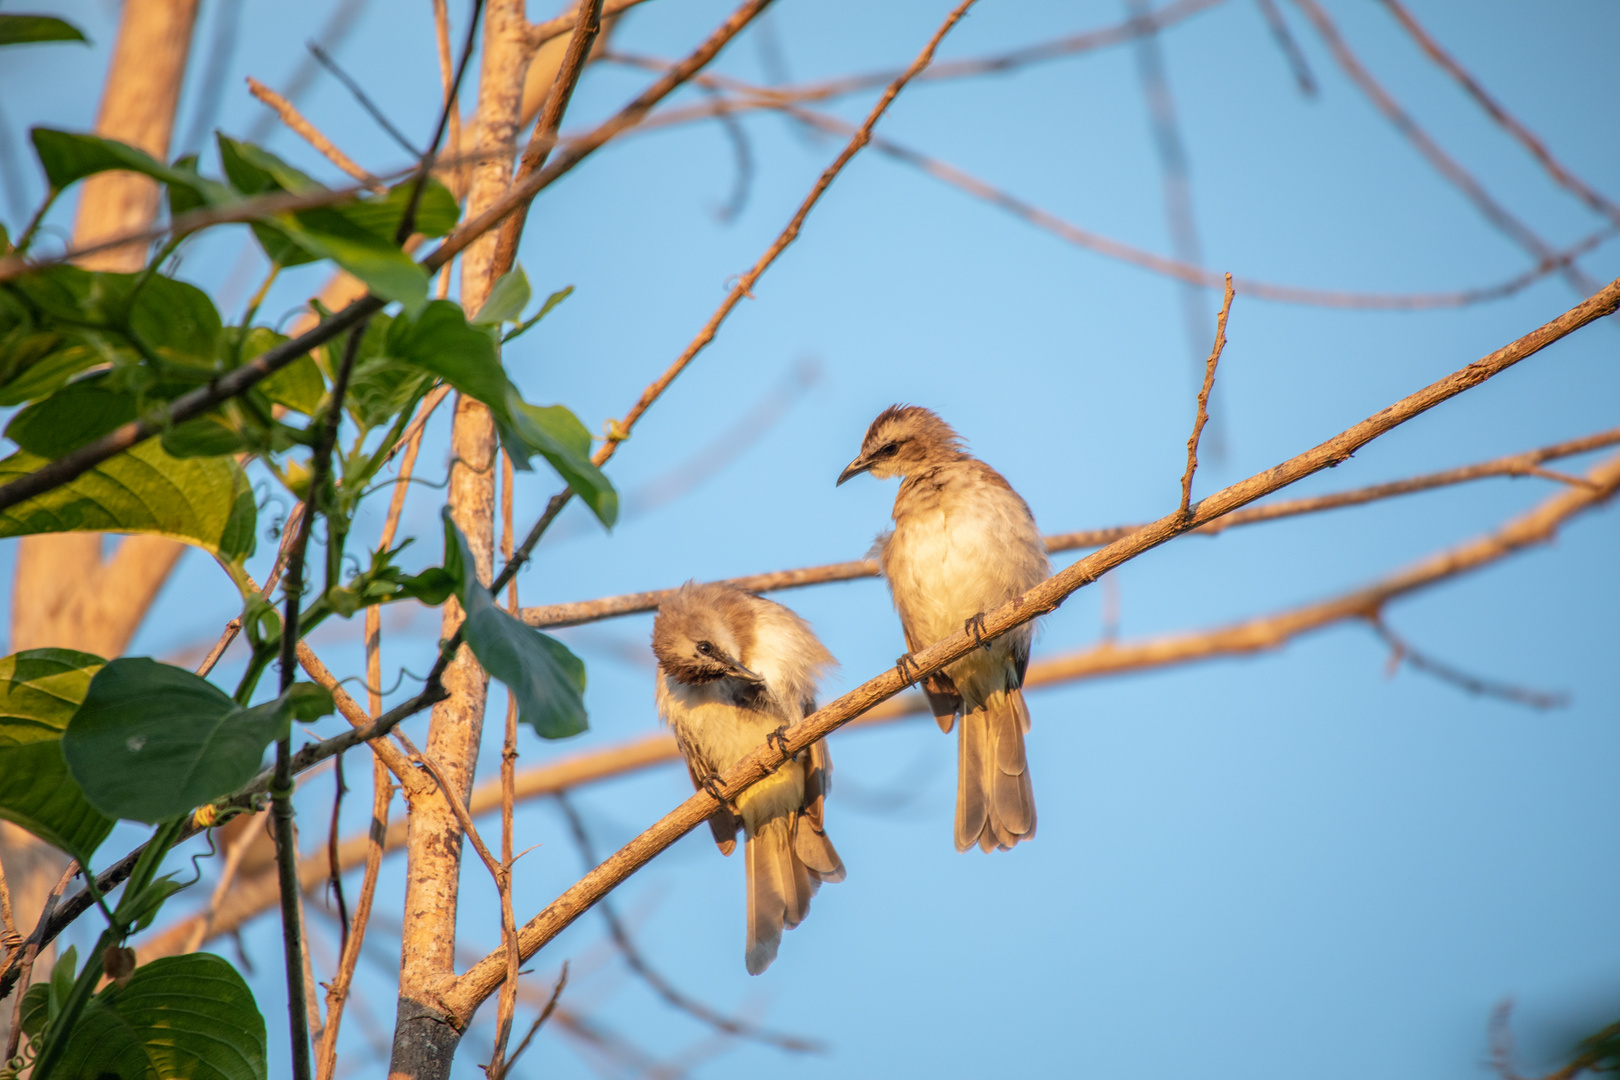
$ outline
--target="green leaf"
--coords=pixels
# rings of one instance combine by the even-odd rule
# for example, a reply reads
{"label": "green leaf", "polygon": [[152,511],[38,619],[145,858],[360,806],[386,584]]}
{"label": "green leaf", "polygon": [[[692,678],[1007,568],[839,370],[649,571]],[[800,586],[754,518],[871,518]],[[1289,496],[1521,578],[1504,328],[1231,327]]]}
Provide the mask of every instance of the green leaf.
{"label": "green leaf", "polygon": [[[260,383],[260,389],[271,401],[307,416],[314,416],[326,395],[326,385],[320,370],[313,358],[306,354]],[[250,359],[265,350],[244,348],[244,359]]]}
{"label": "green leaf", "polygon": [[[513,391],[509,391],[508,406],[512,427],[523,443],[543,456],[592,510],[604,526],[611,528],[616,521],[618,509],[618,496],[613,486],[590,459],[591,438],[588,431],[569,409],[559,405],[542,407],[527,404]],[[513,451],[509,438],[505,443],[510,455]]]}
{"label": "green leaf", "polygon": [[321,258],[331,259],[365,284],[379,298],[402,303],[409,312],[419,310],[428,300],[429,276],[408,254],[385,238],[353,222],[338,208],[320,208],[299,213],[278,215],[276,225],[299,247]]}
{"label": "green leaf", "polygon": [[520,263],[496,281],[477,315],[469,321],[474,325],[498,325],[503,322],[517,322],[531,297],[531,288]]}
{"label": "green leaf", "polygon": [[[392,242],[396,234],[414,182],[407,180],[391,188],[385,196],[361,198],[340,207],[345,216],[358,225]],[[429,237],[441,236],[449,232],[459,220],[460,211],[454,196],[440,181],[430,178],[424,186],[413,221],[412,231]]]}
{"label": "green leaf", "polygon": [[243,435],[224,415],[216,410],[178,425],[160,435],[160,445],[166,453],[177,459],[224,456],[239,453],[248,447]]}
{"label": "green leaf", "polygon": [[[530,725],[542,738],[559,739],[587,731],[588,723],[583,701],[586,677],[585,665],[560,642],[527,625],[497,606],[493,597],[472,572],[475,562],[447,507],[442,510],[446,533],[446,569],[453,563],[462,576],[458,594],[466,614],[462,633],[474,655],[490,675],[504,683],[518,700],[520,721]],[[453,561],[449,555],[452,548],[457,552]]]}
{"label": "green leaf", "polygon": [[436,300],[428,303],[418,316],[395,318],[388,335],[387,346],[389,355],[417,364],[442,378],[460,391],[484,403],[499,415],[505,412],[509,381],[499,361],[494,339],[489,331],[469,325],[460,306],[448,300]]}
{"label": "green leaf", "polygon": [[319,705],[319,695],[293,688],[277,700],[245,709],[214,685],[184,669],[145,658],[123,658],[108,663],[91,681],[87,695],[62,736],[62,752],[69,769],[92,803],[105,815],[154,823],[180,815],[241,788],[257,774],[266,746],[287,734],[291,719],[308,717]]}
{"label": "green leaf", "polygon": [[53,331],[22,335],[8,345],[2,361],[9,375],[0,386],[0,406],[14,406],[49,395],[68,382],[73,376],[107,360],[103,354],[79,338]]}
{"label": "green leaf", "polygon": [[188,189],[196,199],[209,203],[229,202],[231,194],[223,185],[201,178],[194,172],[165,165],[143,151],[124,143],[94,135],[37,127],[29,133],[52,190],[59,191],[86,177],[107,171],[126,170],[144,174],[164,184]]}
{"label": "green leaf", "polygon": [[138,414],[135,395],[109,389],[101,380],[91,380],[70,385],[18,412],[5,429],[5,435],[25,451],[47,459],[55,459],[135,419]]}
{"label": "green leaf", "polygon": [[[231,567],[252,553],[255,541],[255,506],[251,487],[241,468],[231,458],[174,458],[155,441],[147,441],[98,465],[67,484],[0,512],[0,538],[58,532],[80,531],[160,534],[204,549]],[[0,484],[44,467],[46,460],[21,450],[0,462]]]}
{"label": "green leaf", "polygon": [[380,356],[356,362],[344,406],[357,423],[368,429],[389,423],[408,410],[425,394],[435,380],[433,373],[413,364]]}
{"label": "green leaf", "polygon": [[217,140],[223,171],[233,187],[242,194],[255,195],[278,191],[286,191],[294,193],[309,193],[325,190],[324,186],[271,153],[254,144],[231,139],[218,133]]}
{"label": "green leaf", "polygon": [[0,14],[0,46],[33,43],[66,41],[87,42],[85,35],[77,28],[64,20],[49,16]]}
{"label": "green leaf", "polygon": [[432,567],[415,575],[402,578],[398,583],[401,591],[430,607],[439,606],[459,589],[459,580],[442,567]]}
{"label": "green leaf", "polygon": [[67,1051],[52,1074],[54,1080],[89,1080],[111,1074],[123,1080],[267,1080],[267,1043],[265,1023],[244,980],[226,960],[208,953],[159,958],[138,968],[126,987],[110,986],[90,1000],[71,1034]]}
{"label": "green leaf", "polygon": [[147,281],[138,294],[129,317],[129,326],[139,339],[166,361],[207,370],[215,370],[222,327],[220,316],[207,294],[195,286],[155,273]]}
{"label": "green leaf", "polygon": [[32,649],[0,659],[0,815],[67,853],[88,858],[105,838],[114,823],[94,809],[69,774],[59,748],[62,733],[85,696],[93,675],[106,663],[99,657],[69,649]]}
{"label": "green leaf", "polygon": [[526,332],[539,322],[574,291],[574,287],[570,285],[550,295],[535,315],[515,327],[502,338],[503,346]]}

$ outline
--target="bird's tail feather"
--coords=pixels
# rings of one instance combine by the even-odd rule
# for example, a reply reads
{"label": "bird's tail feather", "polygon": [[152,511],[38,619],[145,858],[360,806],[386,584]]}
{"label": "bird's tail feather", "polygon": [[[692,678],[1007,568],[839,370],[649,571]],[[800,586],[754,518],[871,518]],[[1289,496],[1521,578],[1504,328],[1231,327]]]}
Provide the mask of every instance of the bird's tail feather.
{"label": "bird's tail feather", "polygon": [[747,887],[747,943],[745,957],[748,973],[758,975],[768,967],[777,954],[783,930],[795,928],[807,916],[811,899],[823,880],[839,882],[843,877],[843,864],[825,834],[800,815],[763,822],[745,844]]}
{"label": "bird's tail feather", "polygon": [[958,851],[966,851],[976,844],[986,851],[1010,849],[1020,841],[1034,838],[1036,816],[1023,739],[1029,727],[1029,714],[1019,688],[992,693],[982,704],[964,713],[959,731],[959,774],[955,840]]}

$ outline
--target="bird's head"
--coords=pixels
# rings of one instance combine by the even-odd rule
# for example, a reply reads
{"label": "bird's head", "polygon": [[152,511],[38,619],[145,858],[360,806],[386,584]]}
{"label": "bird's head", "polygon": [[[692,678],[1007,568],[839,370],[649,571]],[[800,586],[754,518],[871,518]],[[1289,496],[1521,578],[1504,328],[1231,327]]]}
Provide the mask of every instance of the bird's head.
{"label": "bird's head", "polygon": [[931,410],[911,405],[894,405],[882,412],[868,428],[859,454],[838,477],[838,485],[863,472],[881,479],[897,476],[907,476],[963,457],[962,440],[950,426]]}
{"label": "bird's head", "polygon": [[664,673],[684,684],[703,684],[726,678],[735,678],[751,684],[764,683],[764,677],[745,667],[740,659],[746,648],[744,619],[751,617],[744,607],[730,602],[732,590],[724,586],[688,584],[660,607],[653,626],[652,647],[660,668]]}

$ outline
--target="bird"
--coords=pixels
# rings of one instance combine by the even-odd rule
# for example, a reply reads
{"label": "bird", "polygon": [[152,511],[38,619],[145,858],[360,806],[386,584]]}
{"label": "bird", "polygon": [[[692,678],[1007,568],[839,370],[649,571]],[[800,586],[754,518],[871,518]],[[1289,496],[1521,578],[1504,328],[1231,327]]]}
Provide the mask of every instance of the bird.
{"label": "bird", "polygon": [[904,477],[893,506],[893,530],[879,537],[879,562],[901,622],[908,652],[896,662],[904,675],[912,654],[964,628],[983,646],[923,679],[923,689],[942,732],[950,733],[960,713],[955,843],[957,849],[1007,850],[1036,834],[1036,812],[1024,746],[1031,719],[1021,691],[1034,628],[1027,622],[989,641],[982,641],[983,614],[1025,592],[1051,575],[1045,545],[1027,504],[997,471],[968,453],[958,433],[933,411],[912,405],[895,405],[882,412],[868,427],[859,454],[838,477],[838,486],[864,472],[877,478]]}
{"label": "bird", "polygon": [[803,920],[821,883],[843,881],[846,869],[824,828],[824,807],[833,768],[825,743],[817,741],[727,804],[718,790],[718,778],[764,742],[780,743],[787,728],[814,711],[818,677],[836,663],[805,620],[784,606],[729,584],[688,582],[660,606],[653,625],[652,646],[659,669],[655,692],[658,714],[672,729],[696,789],[710,791],[722,804],[708,820],[716,843],[724,856],[733,853],[739,826],[744,835],[747,900],[745,965],[750,975],[762,974],[776,957],[784,928],[793,929]]}

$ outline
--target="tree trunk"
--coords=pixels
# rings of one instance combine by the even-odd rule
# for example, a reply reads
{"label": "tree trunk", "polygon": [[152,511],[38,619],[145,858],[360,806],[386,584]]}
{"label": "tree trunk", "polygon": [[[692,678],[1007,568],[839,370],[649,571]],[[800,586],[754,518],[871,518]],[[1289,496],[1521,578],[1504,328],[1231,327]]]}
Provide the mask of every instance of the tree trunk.
{"label": "tree trunk", "polygon": [[[439,990],[453,980],[456,915],[464,834],[445,800],[429,796],[410,801],[407,878],[397,1019],[390,1080],[445,1080],[461,1036],[439,1001]],[[524,41],[527,24],[523,0],[496,0],[486,5],[478,104],[471,147],[485,157],[472,167],[467,214],[473,217],[494,202],[510,184],[520,125],[523,87],[532,52]],[[469,398],[457,397],[452,435],[453,462],[450,477],[448,506],[472,549],[479,579],[487,583],[493,574],[496,432],[488,408]],[[434,707],[425,750],[464,800],[472,787],[485,710],[489,678],[464,645],[443,678],[451,697]],[[462,306],[476,313],[493,285],[494,231],[471,246],[461,260]],[[461,623],[462,612],[453,599],[445,604],[442,636],[448,638]]]}

